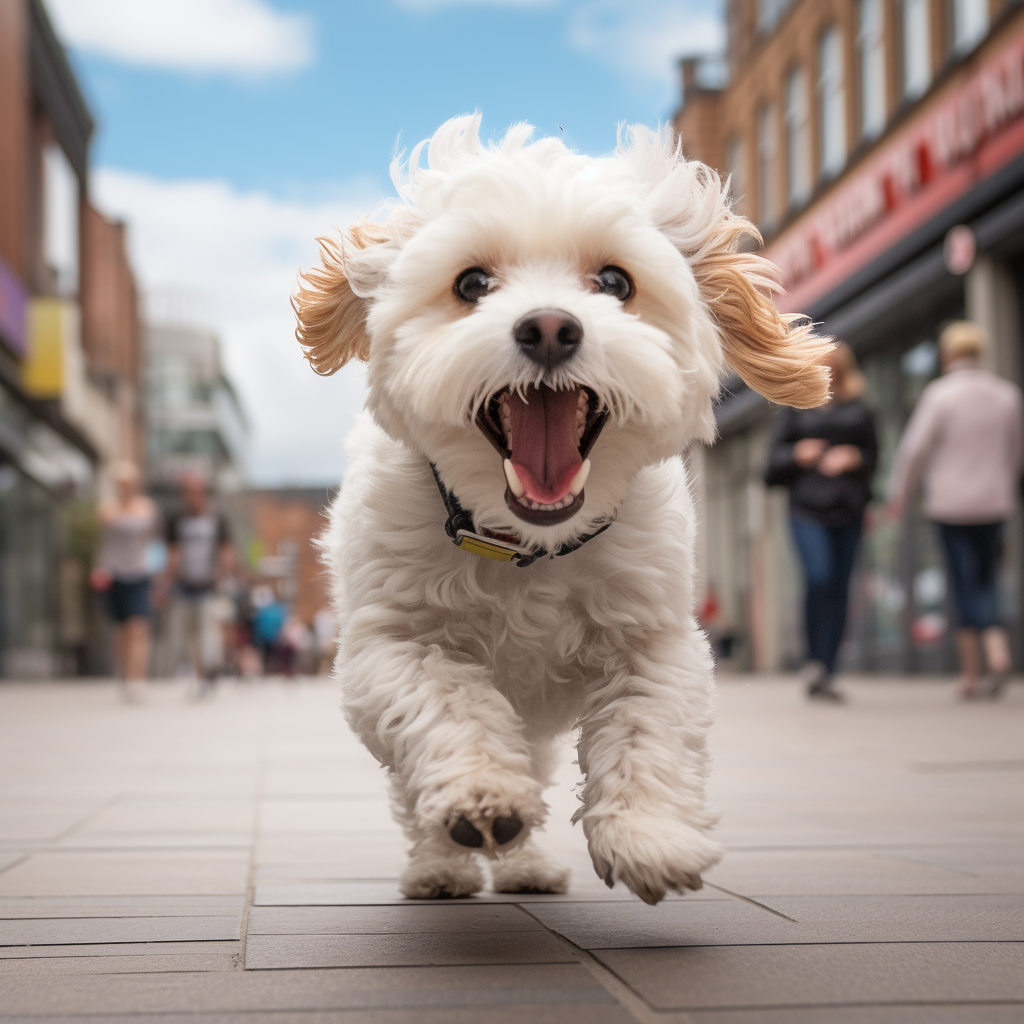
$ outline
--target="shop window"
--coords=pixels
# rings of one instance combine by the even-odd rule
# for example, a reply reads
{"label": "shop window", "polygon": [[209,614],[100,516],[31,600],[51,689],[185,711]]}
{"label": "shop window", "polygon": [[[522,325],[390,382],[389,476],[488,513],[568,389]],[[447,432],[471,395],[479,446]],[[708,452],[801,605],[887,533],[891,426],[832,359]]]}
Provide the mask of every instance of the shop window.
{"label": "shop window", "polygon": [[847,153],[846,122],[846,97],[843,66],[842,37],[838,27],[834,25],[826,29],[820,38],[819,52],[818,106],[820,114],[820,167],[822,175],[831,177],[841,170],[845,162]]}
{"label": "shop window", "polygon": [[43,158],[44,259],[51,275],[53,287],[58,295],[70,297],[77,293],[79,264],[79,186],[77,177],[61,147],[53,142],[44,148]]}
{"label": "shop window", "polygon": [[807,84],[806,75],[803,69],[797,68],[788,75],[786,87],[786,111],[785,115],[788,175],[788,199],[792,206],[802,205],[808,197],[810,190],[810,147]]}
{"label": "shop window", "polygon": [[988,0],[950,0],[950,4],[951,48],[955,53],[964,53],[970,50],[987,34],[989,23]]}
{"label": "shop window", "polygon": [[883,13],[883,0],[860,0],[859,8],[858,41],[860,120],[860,132],[863,137],[872,138],[878,135],[884,127],[886,118],[884,28]]}
{"label": "shop window", "polygon": [[777,202],[778,193],[776,171],[778,155],[777,129],[775,107],[767,103],[758,111],[757,124],[758,221],[763,228],[770,229],[775,223],[778,217]]}
{"label": "shop window", "polygon": [[915,99],[926,91],[931,81],[931,35],[929,11],[930,0],[902,0],[900,24],[901,36],[902,91],[905,99]]}

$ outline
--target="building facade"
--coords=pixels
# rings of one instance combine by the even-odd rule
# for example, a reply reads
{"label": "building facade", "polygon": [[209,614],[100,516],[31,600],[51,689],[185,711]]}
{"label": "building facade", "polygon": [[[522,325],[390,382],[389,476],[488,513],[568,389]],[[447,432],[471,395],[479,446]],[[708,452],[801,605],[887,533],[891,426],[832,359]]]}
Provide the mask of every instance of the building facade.
{"label": "building facade", "polygon": [[146,432],[148,476],[151,486],[159,493],[174,492],[183,473],[196,471],[210,480],[217,492],[235,493],[244,486],[246,474],[248,423],[236,392],[224,370],[219,336],[208,326],[214,318],[201,297],[184,292],[167,291],[146,295],[144,350],[147,419]]}
{"label": "building facade", "polygon": [[125,252],[123,227],[107,220],[89,204],[89,144],[94,122],[40,0],[0,0],[0,674],[25,677],[87,668],[90,612],[85,584],[94,526],[91,512],[104,465],[114,459],[141,455],[142,424],[138,372],[139,329],[133,278]]}
{"label": "building facade", "polygon": [[[686,152],[729,175],[737,209],[756,222],[765,238],[765,254],[780,267],[786,289],[778,305],[811,316],[825,332],[850,342],[862,363],[882,446],[874,492],[880,502],[898,438],[922,388],[939,372],[935,340],[944,322],[965,316],[984,324],[993,339],[992,369],[1021,382],[1021,306],[1024,295],[1024,6],[1001,0],[732,0],[727,13],[729,83],[720,89],[702,82],[700,59],[683,60],[683,103],[674,121]],[[785,494],[764,491],[761,475],[773,410],[734,379],[718,409],[719,443],[691,457],[704,510],[701,554],[709,624],[729,641],[737,665],[768,670],[796,665],[803,654],[798,608],[801,586],[790,544]],[[917,508],[904,525],[886,522],[873,506],[853,589],[843,663],[847,668],[912,671],[940,670],[953,665],[949,599],[936,538]],[[1001,581],[1014,622],[1020,627],[1023,566],[1020,523],[1013,523]],[[1024,629],[1015,628],[1017,662]]]}

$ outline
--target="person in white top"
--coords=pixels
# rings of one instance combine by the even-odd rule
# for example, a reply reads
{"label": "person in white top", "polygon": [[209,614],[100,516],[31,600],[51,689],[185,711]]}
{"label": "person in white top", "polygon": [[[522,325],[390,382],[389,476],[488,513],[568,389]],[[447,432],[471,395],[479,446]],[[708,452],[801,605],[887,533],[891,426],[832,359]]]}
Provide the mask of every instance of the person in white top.
{"label": "person in white top", "polygon": [[[940,334],[939,347],[944,375],[925,387],[899,444],[889,487],[889,514],[901,518],[919,482],[923,480],[926,515],[936,523],[945,552],[959,623],[957,642],[963,676],[960,693],[966,699],[982,695],[998,696],[1011,668],[1008,637],[1000,615],[997,585],[1003,524],[1013,513],[1024,460],[1024,401],[1019,387],[980,366],[988,343],[982,327],[970,321],[957,321]],[[991,678],[987,691],[982,691],[982,649]]]}
{"label": "person in white top", "polygon": [[159,516],[155,504],[141,490],[141,477],[137,466],[127,460],[114,464],[113,475],[116,491],[114,499],[101,503],[98,512],[101,528],[100,552],[91,576],[93,588],[106,593],[108,609],[115,622],[115,658],[122,677],[124,697],[130,702],[141,698],[148,667],[150,630],[150,607],[149,594],[152,571],[148,560],[149,546],[159,533]]}

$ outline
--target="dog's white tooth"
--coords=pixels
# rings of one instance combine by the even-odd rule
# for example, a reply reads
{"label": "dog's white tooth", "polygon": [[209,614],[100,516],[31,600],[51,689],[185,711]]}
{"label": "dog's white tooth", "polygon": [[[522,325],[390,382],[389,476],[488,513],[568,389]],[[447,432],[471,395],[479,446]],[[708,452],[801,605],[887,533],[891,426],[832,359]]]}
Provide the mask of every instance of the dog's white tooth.
{"label": "dog's white tooth", "polygon": [[572,495],[577,496],[583,490],[591,468],[591,462],[588,458],[582,464],[570,486],[570,491]]}
{"label": "dog's white tooth", "polygon": [[541,505],[534,501],[530,501],[530,508],[533,510],[541,510]]}
{"label": "dog's white tooth", "polygon": [[510,489],[515,497],[520,498],[525,493],[525,489],[517,474],[515,469],[510,460],[505,459],[503,465],[506,478]]}

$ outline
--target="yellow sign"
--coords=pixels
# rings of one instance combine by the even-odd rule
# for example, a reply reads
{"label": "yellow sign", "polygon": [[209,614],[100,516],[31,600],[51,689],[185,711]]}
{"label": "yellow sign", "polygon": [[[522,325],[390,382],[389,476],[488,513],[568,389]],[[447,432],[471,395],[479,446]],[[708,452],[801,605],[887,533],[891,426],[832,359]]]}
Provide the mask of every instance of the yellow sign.
{"label": "yellow sign", "polygon": [[51,297],[35,297],[30,300],[27,315],[27,348],[23,368],[23,383],[27,392],[36,398],[59,398],[64,390],[64,336],[67,329],[67,313],[64,302],[60,299]]}

